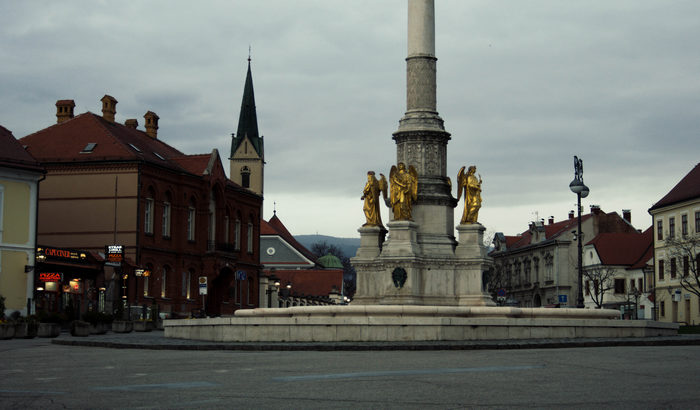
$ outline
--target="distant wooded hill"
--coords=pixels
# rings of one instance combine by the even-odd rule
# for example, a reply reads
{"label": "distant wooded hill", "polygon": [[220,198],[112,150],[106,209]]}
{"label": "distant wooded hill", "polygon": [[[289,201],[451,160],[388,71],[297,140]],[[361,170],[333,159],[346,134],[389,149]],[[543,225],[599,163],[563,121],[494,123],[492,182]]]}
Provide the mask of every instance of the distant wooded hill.
{"label": "distant wooded hill", "polygon": [[293,237],[305,247],[310,250],[314,244],[326,242],[329,245],[334,245],[342,251],[346,257],[350,258],[354,257],[360,245],[360,238],[343,238],[321,235],[297,235]]}

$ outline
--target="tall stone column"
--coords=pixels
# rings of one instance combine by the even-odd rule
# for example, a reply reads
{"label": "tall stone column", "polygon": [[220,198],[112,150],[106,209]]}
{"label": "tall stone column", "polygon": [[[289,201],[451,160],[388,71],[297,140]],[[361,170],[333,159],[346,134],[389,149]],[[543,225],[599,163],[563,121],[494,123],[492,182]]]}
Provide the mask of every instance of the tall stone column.
{"label": "tall stone column", "polygon": [[493,303],[483,289],[484,272],[488,271],[490,264],[483,245],[483,226],[459,226],[460,240],[458,247],[454,234],[454,211],[457,201],[452,195],[446,169],[446,152],[450,134],[444,130],[443,123],[436,109],[436,72],[434,0],[408,0],[408,44],[406,110],[393,137],[397,145],[397,161],[414,166],[418,174],[418,199],[413,203],[412,220],[392,220],[387,223],[389,237],[384,241],[384,233],[379,227],[363,227],[359,229],[362,244],[352,261],[357,273],[357,291],[352,304],[363,305],[381,304],[386,305],[486,306]]}
{"label": "tall stone column", "polygon": [[397,145],[397,162],[403,162],[414,166],[419,174],[418,199],[414,204],[413,219],[418,225],[417,240],[426,255],[448,255],[453,253],[455,243],[453,213],[457,200],[453,198],[447,179],[447,144],[451,135],[444,130],[443,121],[436,110],[436,72],[434,0],[408,0],[408,38],[406,112],[400,121],[398,130],[392,135]]}

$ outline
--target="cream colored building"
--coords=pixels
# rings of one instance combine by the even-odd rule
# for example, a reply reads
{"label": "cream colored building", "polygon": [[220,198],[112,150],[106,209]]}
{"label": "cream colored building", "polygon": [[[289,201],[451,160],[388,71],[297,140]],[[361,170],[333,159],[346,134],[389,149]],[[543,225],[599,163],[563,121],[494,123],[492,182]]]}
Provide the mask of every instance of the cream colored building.
{"label": "cream colored building", "polygon": [[33,269],[35,258],[38,184],[43,175],[43,171],[38,164],[19,144],[10,131],[0,125],[0,295],[5,296],[6,315],[18,310],[23,316],[33,312],[34,288],[34,274]]}
{"label": "cream colored building", "polygon": [[[578,220],[572,210],[567,219],[555,222],[554,217],[550,217],[546,225],[543,220],[530,223],[528,230],[517,236],[506,236],[498,232],[494,239],[494,250],[490,255],[495,261],[494,270],[490,273],[488,283],[489,292],[495,296],[499,293],[506,293],[498,303],[523,307],[540,307],[545,306],[576,307],[578,289],[576,229]],[[631,214],[624,212],[622,217],[616,213],[606,213],[596,205],[591,205],[591,212],[581,216],[583,237],[586,242],[602,233],[615,232],[628,233],[637,232],[631,223]]]}
{"label": "cream colored building", "polygon": [[655,295],[658,321],[675,322],[696,325],[700,324],[700,287],[698,281],[698,266],[700,262],[700,162],[669,192],[648,210],[653,219],[654,237]]}

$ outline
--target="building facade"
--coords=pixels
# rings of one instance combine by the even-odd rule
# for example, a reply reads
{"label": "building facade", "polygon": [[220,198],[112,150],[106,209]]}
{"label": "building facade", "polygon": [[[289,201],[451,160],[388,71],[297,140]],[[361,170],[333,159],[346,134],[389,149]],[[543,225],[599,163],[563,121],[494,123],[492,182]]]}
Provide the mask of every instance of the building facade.
{"label": "building facade", "polygon": [[[209,315],[230,314],[237,309],[257,307],[258,302],[259,232],[262,197],[232,182],[226,177],[218,151],[200,155],[186,155],[164,142],[157,133],[159,117],[149,110],[144,116],[146,130],[139,130],[137,119],[127,119],[123,125],[115,121],[117,99],[107,95],[102,100],[102,116],[87,112],[74,117],[72,100],[57,101],[57,123],[23,138],[21,142],[47,170],[46,180],[42,182],[39,198],[39,222],[38,241],[42,246],[77,249],[95,253],[104,258],[108,246],[113,245],[122,252],[122,258],[105,262],[104,274],[105,311],[121,309],[140,315],[144,306],[153,307],[164,316],[187,316],[203,310]],[[199,295],[199,283],[207,283],[207,295]]]}
{"label": "building facade", "polygon": [[654,230],[654,265],[655,269],[654,282],[657,313],[657,321],[674,322],[695,325],[700,324],[700,278],[698,274],[698,268],[700,264],[700,162],[672,189],[649,209]]}
{"label": "building facade", "polygon": [[261,298],[267,298],[267,307],[286,307],[304,305],[316,305],[337,304],[342,302],[343,268],[342,264],[338,258],[332,255],[325,255],[319,258],[299,243],[287,229],[276,214],[268,221],[261,221],[261,262],[264,267],[264,274],[260,284],[261,292],[265,291],[265,296],[261,294]]}
{"label": "building facade", "polygon": [[32,313],[34,304],[34,276],[38,190],[39,181],[43,178],[44,171],[35,159],[25,151],[9,130],[0,125],[0,296],[4,296],[7,313],[18,311],[25,316]]}
{"label": "building facade", "polygon": [[[530,223],[528,230],[517,236],[506,236],[498,232],[493,239],[494,249],[490,254],[494,259],[494,269],[489,273],[488,284],[489,292],[503,304],[525,307],[558,306],[575,307],[578,288],[577,256],[577,219],[572,210],[566,220],[555,222],[554,217],[550,217],[547,224],[543,220]],[[616,213],[606,213],[597,206],[593,205],[590,213],[582,215],[583,241],[605,232],[637,232],[631,224],[631,215],[625,212],[625,219]]]}
{"label": "building facade", "polygon": [[653,250],[652,229],[648,228],[645,232],[625,233],[601,233],[586,244],[583,249],[584,287],[584,303],[587,308],[619,309],[622,317],[628,319],[653,319]]}

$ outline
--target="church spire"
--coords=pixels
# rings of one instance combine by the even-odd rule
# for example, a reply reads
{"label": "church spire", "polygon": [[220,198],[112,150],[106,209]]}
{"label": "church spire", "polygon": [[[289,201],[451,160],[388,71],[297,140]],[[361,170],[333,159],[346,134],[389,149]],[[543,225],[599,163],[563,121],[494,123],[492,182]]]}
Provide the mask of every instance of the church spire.
{"label": "church spire", "polygon": [[238,124],[237,132],[234,136],[231,151],[231,157],[233,157],[236,150],[243,142],[247,138],[259,157],[263,158],[263,143],[258,131],[257,117],[255,104],[253,84],[251,68],[251,59],[249,53],[248,60],[248,66]]}
{"label": "church spire", "polygon": [[250,52],[249,50],[248,61],[248,66],[238,124],[237,132],[233,134],[230,161],[230,172],[229,176],[233,182],[260,195],[263,195],[264,175],[264,152],[263,137],[259,135],[255,102],[252,77]]}

